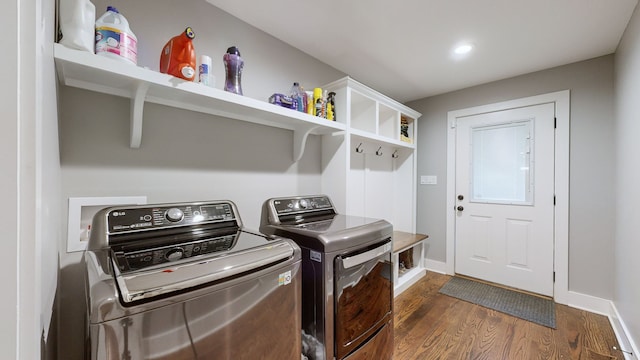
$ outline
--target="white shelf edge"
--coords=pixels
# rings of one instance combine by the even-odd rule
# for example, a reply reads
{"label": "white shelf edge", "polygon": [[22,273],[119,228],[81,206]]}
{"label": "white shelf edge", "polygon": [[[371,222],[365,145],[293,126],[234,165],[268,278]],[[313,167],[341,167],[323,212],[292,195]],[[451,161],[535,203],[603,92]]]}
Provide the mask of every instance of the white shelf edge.
{"label": "white shelf edge", "polygon": [[262,101],[223,91],[140,67],[131,65],[83,51],[70,49],[58,44],[54,44],[54,57],[59,80],[63,85],[124,97],[131,98],[131,123],[130,146],[137,149],[141,144],[143,112],[145,103],[150,102],[187,110],[205,113],[293,131],[294,141],[293,157],[296,162],[301,158],[309,134],[323,135],[346,131],[346,125],[281,107]]}
{"label": "white shelf edge", "polygon": [[327,90],[333,90],[345,87],[349,87],[355,90],[359,93],[368,97],[375,101],[382,103],[391,108],[400,110],[399,112],[410,116],[414,119],[418,119],[422,114],[412,109],[401,103],[399,103],[393,99],[355,80],[349,76],[346,76],[331,83],[324,86]]}
{"label": "white shelf edge", "polygon": [[378,143],[382,143],[391,146],[395,148],[400,148],[415,149],[415,144],[393,139],[357,129],[350,129],[349,131],[351,135],[363,140]]}

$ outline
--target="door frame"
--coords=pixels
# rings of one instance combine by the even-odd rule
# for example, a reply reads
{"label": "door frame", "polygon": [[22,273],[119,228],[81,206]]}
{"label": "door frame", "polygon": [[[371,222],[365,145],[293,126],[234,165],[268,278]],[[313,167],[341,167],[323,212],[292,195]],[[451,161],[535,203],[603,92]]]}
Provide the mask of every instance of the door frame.
{"label": "door frame", "polygon": [[448,112],[447,163],[447,181],[446,252],[446,272],[451,275],[455,275],[455,211],[456,195],[455,191],[456,163],[456,118],[548,103],[553,103],[555,107],[556,119],[556,127],[554,143],[555,148],[554,181],[556,204],[554,218],[554,271],[555,275],[554,290],[554,301],[561,304],[567,304],[568,300],[569,222],[569,152],[570,102],[570,90],[565,90],[556,92],[463,109]]}

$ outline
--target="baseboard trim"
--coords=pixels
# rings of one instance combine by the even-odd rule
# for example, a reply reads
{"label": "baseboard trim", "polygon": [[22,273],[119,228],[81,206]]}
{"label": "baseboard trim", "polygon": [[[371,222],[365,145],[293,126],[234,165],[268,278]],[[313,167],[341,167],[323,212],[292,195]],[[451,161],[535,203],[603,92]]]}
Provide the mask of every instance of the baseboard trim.
{"label": "baseboard trim", "polygon": [[617,339],[626,360],[637,360],[640,353],[637,345],[632,338],[628,336],[629,332],[616,307],[614,303],[610,301],[610,314],[608,317]]}
{"label": "baseboard trim", "polygon": [[611,301],[597,297],[576,292],[570,290],[567,294],[567,305],[579,309],[584,310],[606,316],[610,316],[611,305]]}
{"label": "baseboard trim", "polygon": [[428,271],[432,271],[438,273],[449,275],[455,275],[453,274],[448,274],[447,269],[446,262],[444,262],[433,260],[426,258],[425,259],[425,267]]}
{"label": "baseboard trim", "polygon": [[613,301],[575,292],[568,291],[568,306],[595,313],[607,316],[615,334],[624,356],[626,360],[637,360],[638,348],[631,337],[628,336],[629,332]]}

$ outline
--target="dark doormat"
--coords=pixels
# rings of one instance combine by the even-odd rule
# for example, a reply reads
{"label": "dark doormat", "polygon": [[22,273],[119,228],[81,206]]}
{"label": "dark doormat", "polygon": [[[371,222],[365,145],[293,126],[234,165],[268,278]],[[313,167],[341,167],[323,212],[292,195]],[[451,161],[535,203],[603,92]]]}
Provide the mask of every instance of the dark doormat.
{"label": "dark doormat", "polygon": [[459,277],[453,277],[440,289],[440,293],[485,307],[545,326],[556,329],[555,310],[555,304],[552,300],[490,285]]}

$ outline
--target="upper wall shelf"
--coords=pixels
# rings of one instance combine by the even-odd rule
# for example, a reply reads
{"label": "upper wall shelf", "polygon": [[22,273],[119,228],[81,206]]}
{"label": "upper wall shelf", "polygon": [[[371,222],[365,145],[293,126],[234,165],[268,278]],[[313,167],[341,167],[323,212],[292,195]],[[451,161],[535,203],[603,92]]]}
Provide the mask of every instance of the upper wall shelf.
{"label": "upper wall shelf", "polygon": [[131,99],[131,123],[130,144],[131,148],[139,148],[141,143],[144,104],[148,102],[275,127],[294,131],[293,158],[296,162],[302,157],[307,137],[311,134],[317,135],[330,134],[346,131],[345,124],[331,121],[277,106],[272,104],[188,81],[137,66],[133,66],[87,52],[67,48],[59,44],[54,44],[54,56],[59,80],[65,85]]}
{"label": "upper wall shelf", "polygon": [[405,148],[415,151],[416,121],[422,114],[368,87],[347,76],[325,86],[325,88],[336,93],[337,113],[338,119],[348,119],[346,123],[351,137],[357,140],[370,141],[380,144],[385,144],[397,149]]}

